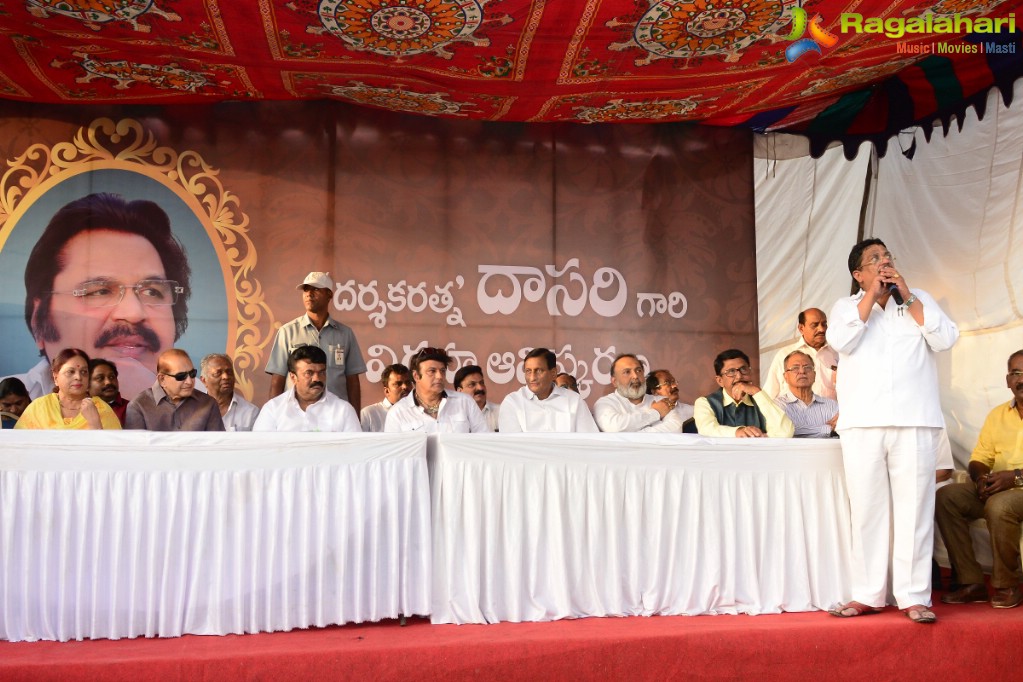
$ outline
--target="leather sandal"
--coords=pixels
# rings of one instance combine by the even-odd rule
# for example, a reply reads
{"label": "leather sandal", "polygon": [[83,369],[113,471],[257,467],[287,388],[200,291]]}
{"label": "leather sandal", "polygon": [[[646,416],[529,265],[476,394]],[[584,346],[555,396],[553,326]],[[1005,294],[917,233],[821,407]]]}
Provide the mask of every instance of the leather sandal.
{"label": "leather sandal", "polygon": [[923,605],[914,605],[902,610],[911,621],[924,624],[929,623],[934,623],[937,619],[935,614],[927,607]]}
{"label": "leather sandal", "polygon": [[846,603],[837,605],[828,610],[828,614],[841,618],[846,618],[879,613],[883,610],[883,607],[874,607],[866,605],[856,601],[850,601]]}

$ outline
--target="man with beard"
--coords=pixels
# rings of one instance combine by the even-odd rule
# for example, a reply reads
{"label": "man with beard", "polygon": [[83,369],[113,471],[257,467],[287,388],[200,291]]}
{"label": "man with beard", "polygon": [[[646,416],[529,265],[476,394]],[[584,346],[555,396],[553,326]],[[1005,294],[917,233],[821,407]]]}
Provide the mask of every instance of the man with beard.
{"label": "man with beard", "polygon": [[827,317],[821,309],[811,308],[799,313],[797,326],[801,337],[797,342],[781,348],[775,356],[764,382],[763,389],[771,398],[778,398],[786,389],[784,359],[791,353],[798,350],[810,357],[814,365],[815,377],[812,389],[814,393],[828,399],[836,400],[835,379],[838,363],[838,353],[827,343],[826,334],[828,327]]}
{"label": "man with beard", "polygon": [[207,355],[200,361],[200,378],[209,396],[217,402],[226,431],[251,431],[260,409],[235,392],[235,377],[233,362],[229,356],[220,353]]}
{"label": "man with beard", "polygon": [[499,427],[499,405],[487,400],[487,389],[482,368],[476,365],[466,365],[458,370],[455,375],[454,382],[455,389],[472,397],[482,412],[491,430],[498,431]]}
{"label": "man with beard", "polygon": [[385,422],[384,432],[461,433],[491,433],[478,407],[470,397],[462,393],[446,391],[446,373],[452,359],[443,348],[425,347],[417,351],[410,360],[410,367],[414,385],[412,392],[391,408]]}
{"label": "man with beard", "polygon": [[506,396],[502,404],[499,423],[501,433],[524,432],[595,432],[599,430],[588,407],[579,394],[556,385],[557,365],[556,355],[547,348],[535,348],[526,355],[523,364],[523,374],[527,385]]}
{"label": "man with beard", "polygon": [[387,414],[391,407],[408,394],[412,388],[412,382],[409,370],[406,366],[400,363],[395,363],[384,368],[381,374],[381,383],[383,387],[384,397],[382,401],[363,408],[360,414],[360,421],[364,432],[383,432]]}
{"label": "man with beard", "polygon": [[611,383],[616,391],[599,399],[595,404],[594,415],[598,427],[604,432],[655,432],[680,433],[683,428],[683,420],[675,409],[675,402],[669,397],[656,397],[646,394],[646,379],[644,363],[632,354],[620,354],[613,360],[611,368]]}
{"label": "man with beard", "polygon": [[1023,517],[1023,450],[1019,447],[1023,436],[1023,350],[1018,350],[1009,357],[1006,384],[1014,396],[1011,400],[994,408],[988,415],[982,428],[968,466],[971,482],[951,484],[937,490],[936,515],[938,526],[961,585],[959,589],[944,595],[940,601],[951,604],[989,601],[982,570],[976,559],[968,525],[976,519],[984,518],[990,533],[993,557],[991,584],[996,592],[990,603],[996,608],[1013,608],[1023,602],[1019,581],[1021,521]]}
{"label": "man with beard", "polygon": [[94,358],[89,361],[90,379],[90,396],[98,397],[108,404],[123,426],[124,425],[128,401],[120,395],[117,367],[111,362],[102,358]]}
{"label": "man with beard", "polygon": [[295,348],[289,355],[287,365],[292,389],[268,401],[262,408],[253,426],[253,431],[351,432],[361,432],[361,426],[356,413],[351,404],[326,390],[327,372],[327,355],[319,346],[308,345]]}
{"label": "man with beard", "polygon": [[25,271],[25,320],[42,357],[39,363],[21,377],[33,398],[46,394],[53,388],[49,359],[65,347],[80,347],[91,357],[106,357],[118,362],[120,390],[130,399],[153,383],[158,354],[171,347],[187,328],[187,303],[190,292],[190,270],[184,249],[173,236],[168,216],[155,202],[140,200],[128,202],[116,194],[92,194],[69,203],[56,212],[30,254]]}
{"label": "man with beard", "polygon": [[694,406],[695,420],[699,434],[716,437],[767,437],[792,438],[795,427],[782,410],[769,396],[750,380],[752,373],[748,356],[742,351],[735,348],[720,352],[713,363],[719,390],[697,399]]}
{"label": "man with beard", "polygon": [[138,394],[128,405],[124,425],[125,429],[139,429],[153,431],[225,431],[216,401],[206,394],[194,390],[197,372],[185,351],[172,348],[160,354],[157,363],[157,379],[154,385]]}

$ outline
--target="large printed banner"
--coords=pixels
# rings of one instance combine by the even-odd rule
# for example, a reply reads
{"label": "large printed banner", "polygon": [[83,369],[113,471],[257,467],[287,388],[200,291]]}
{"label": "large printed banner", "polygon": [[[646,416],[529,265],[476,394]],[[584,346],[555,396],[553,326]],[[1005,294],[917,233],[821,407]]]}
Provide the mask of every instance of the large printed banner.
{"label": "large printed banner", "polygon": [[[270,385],[263,368],[277,327],[304,312],[297,287],[309,270],[328,270],[336,283],[331,314],[354,329],[369,369],[363,380],[363,405],[381,399],[375,384],[386,364],[407,361],[423,345],[447,347],[458,367],[469,363],[484,367],[493,401],[522,385],[521,358],[534,346],[550,347],[590,401],[608,392],[610,362],[618,352],[636,352],[652,369],[667,368],[679,379],[682,397],[690,401],[714,388],[712,358],[723,348],[738,347],[757,358],[752,163],[748,133],[675,124],[656,126],[554,126],[445,121],[388,114],[328,103],[266,104],[186,108],[88,110],[1,105],[0,148],[6,161],[0,184],[0,376],[44,370],[46,359],[68,345],[117,362],[126,396],[152,384],[157,353],[174,345],[188,351],[196,364],[208,352],[227,352],[235,358],[241,392],[261,405]],[[116,227],[119,220],[143,227],[130,234]]]}

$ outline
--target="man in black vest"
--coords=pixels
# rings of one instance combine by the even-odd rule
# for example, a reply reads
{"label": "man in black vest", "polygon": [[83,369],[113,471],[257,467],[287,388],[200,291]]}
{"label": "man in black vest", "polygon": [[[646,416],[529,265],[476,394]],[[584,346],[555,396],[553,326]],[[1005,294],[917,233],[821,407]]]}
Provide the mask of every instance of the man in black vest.
{"label": "man in black vest", "polygon": [[748,356],[739,349],[730,349],[719,353],[714,362],[716,381],[721,388],[706,396],[697,399],[694,406],[697,429],[701,435],[720,437],[767,437],[790,438],[794,435],[794,426],[783,410],[758,386],[751,382],[752,372]]}

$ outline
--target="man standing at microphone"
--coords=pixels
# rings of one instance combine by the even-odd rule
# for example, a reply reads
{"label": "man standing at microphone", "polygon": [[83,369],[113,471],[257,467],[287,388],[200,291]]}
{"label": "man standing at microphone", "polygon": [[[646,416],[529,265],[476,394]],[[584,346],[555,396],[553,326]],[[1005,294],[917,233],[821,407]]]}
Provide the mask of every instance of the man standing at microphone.
{"label": "man standing at microphone", "polygon": [[[936,619],[930,608],[935,488],[935,459],[944,424],[939,399],[935,353],[951,348],[959,337],[958,329],[926,291],[910,289],[895,265],[895,259],[880,239],[867,239],[855,245],[848,258],[849,269],[861,291],[836,302],[829,316],[828,342],[840,355],[837,390],[840,410],[836,430],[840,434],[852,521],[852,600],[829,611],[833,616],[848,617],[876,613],[885,606],[889,558],[892,565],[892,591],[899,608],[914,622],[929,623]],[[890,545],[889,528],[895,535]]]}

